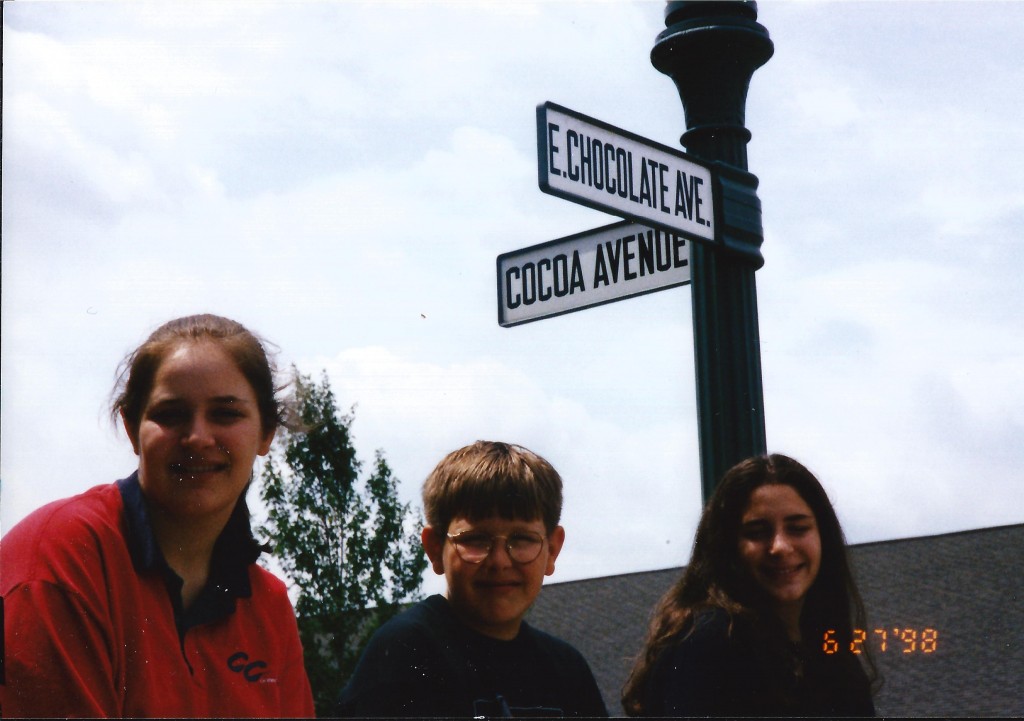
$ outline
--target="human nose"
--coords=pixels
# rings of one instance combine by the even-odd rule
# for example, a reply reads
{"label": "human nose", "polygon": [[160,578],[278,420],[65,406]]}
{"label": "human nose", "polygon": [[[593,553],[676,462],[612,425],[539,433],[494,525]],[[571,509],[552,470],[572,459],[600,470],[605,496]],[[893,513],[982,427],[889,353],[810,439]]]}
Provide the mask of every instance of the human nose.
{"label": "human nose", "polygon": [[491,548],[486,560],[491,564],[505,566],[513,563],[508,546],[508,538],[503,536],[493,536]]}
{"label": "human nose", "polygon": [[184,432],[182,440],[184,445],[194,447],[202,447],[214,444],[213,435],[213,429],[212,424],[198,414],[187,425]]}
{"label": "human nose", "polygon": [[770,552],[774,554],[783,553],[789,551],[791,547],[790,541],[785,533],[781,531],[773,535]]}

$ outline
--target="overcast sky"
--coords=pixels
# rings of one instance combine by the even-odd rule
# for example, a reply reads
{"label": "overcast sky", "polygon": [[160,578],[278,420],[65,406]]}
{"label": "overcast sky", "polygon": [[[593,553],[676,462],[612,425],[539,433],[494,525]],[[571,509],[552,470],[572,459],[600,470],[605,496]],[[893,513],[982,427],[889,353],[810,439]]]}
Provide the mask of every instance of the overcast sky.
{"label": "overcast sky", "polygon": [[[612,216],[544,194],[537,188],[536,106],[548,100],[675,148],[685,127],[676,88],[648,60],[663,24],[663,2],[374,2],[12,2],[3,4],[2,530],[41,504],[125,476],[136,467],[129,443],[107,417],[109,395],[119,361],[160,323],[183,314],[211,312],[234,317],[279,346],[279,361],[315,375],[326,369],[342,407],[355,406],[354,441],[366,463],[382,447],[412,503],[424,478],[445,453],[480,438],[518,442],[546,456],[564,474],[566,545],[553,582],[686,564],[701,504],[689,287],[681,287],[512,328],[497,325],[495,261],[498,254],[608,224]],[[1024,93],[1024,2],[788,2],[768,0],[757,6],[776,53],[753,77],[746,113],[750,170],[761,180],[766,263],[757,276],[768,446],[804,461],[824,481],[853,544],[1024,522],[1021,484],[1024,461]]]}

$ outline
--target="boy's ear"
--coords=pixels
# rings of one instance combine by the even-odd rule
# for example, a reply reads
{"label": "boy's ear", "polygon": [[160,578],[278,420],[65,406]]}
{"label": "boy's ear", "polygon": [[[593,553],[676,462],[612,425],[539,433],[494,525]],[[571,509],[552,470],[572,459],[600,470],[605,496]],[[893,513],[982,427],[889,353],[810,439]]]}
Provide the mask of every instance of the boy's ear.
{"label": "boy's ear", "polygon": [[444,543],[446,538],[445,534],[438,533],[432,526],[426,526],[422,529],[421,536],[421,541],[429,559],[433,570],[438,575],[444,575],[445,572],[443,558]]}
{"label": "boy's ear", "polygon": [[564,543],[565,533],[563,526],[557,526],[548,537],[549,549],[545,574],[549,576],[553,574],[555,569],[555,561]]}

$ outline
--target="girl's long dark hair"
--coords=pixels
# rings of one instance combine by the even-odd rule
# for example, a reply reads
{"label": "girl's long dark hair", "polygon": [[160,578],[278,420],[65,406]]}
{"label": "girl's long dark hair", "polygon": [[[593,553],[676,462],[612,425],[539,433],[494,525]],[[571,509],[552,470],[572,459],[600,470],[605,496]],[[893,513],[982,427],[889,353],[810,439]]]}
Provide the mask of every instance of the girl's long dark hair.
{"label": "girl's long dark hair", "polygon": [[[661,599],[653,612],[644,647],[638,656],[622,695],[623,707],[629,715],[643,715],[645,690],[652,671],[662,652],[691,628],[696,613],[704,609],[721,608],[734,620],[745,619],[760,625],[770,618],[763,594],[739,558],[738,542],[741,519],[754,490],[765,484],[791,485],[813,511],[821,540],[822,557],[818,575],[808,592],[801,616],[801,629],[804,639],[821,638],[825,629],[835,629],[837,639],[850,639],[853,626],[865,628],[864,607],[855,583],[847,556],[845,538],[827,493],[813,474],[796,460],[779,453],[744,460],[727,471],[704,510],[697,529],[690,562],[683,575]],[[869,655],[866,659],[871,680],[876,675]]]}

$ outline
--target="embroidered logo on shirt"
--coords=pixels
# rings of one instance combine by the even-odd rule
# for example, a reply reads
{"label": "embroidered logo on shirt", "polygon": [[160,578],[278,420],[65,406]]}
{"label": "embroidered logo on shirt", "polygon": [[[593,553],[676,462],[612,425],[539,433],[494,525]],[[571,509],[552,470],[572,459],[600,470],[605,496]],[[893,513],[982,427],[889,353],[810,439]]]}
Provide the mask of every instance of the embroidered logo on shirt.
{"label": "embroidered logo on shirt", "polygon": [[[239,651],[232,655],[227,660],[227,665],[230,670],[234,672],[241,673],[248,682],[254,683],[259,681],[264,674],[268,666],[266,662],[259,660],[249,662],[249,655],[243,651]],[[273,682],[277,679],[268,679],[263,682]]]}

